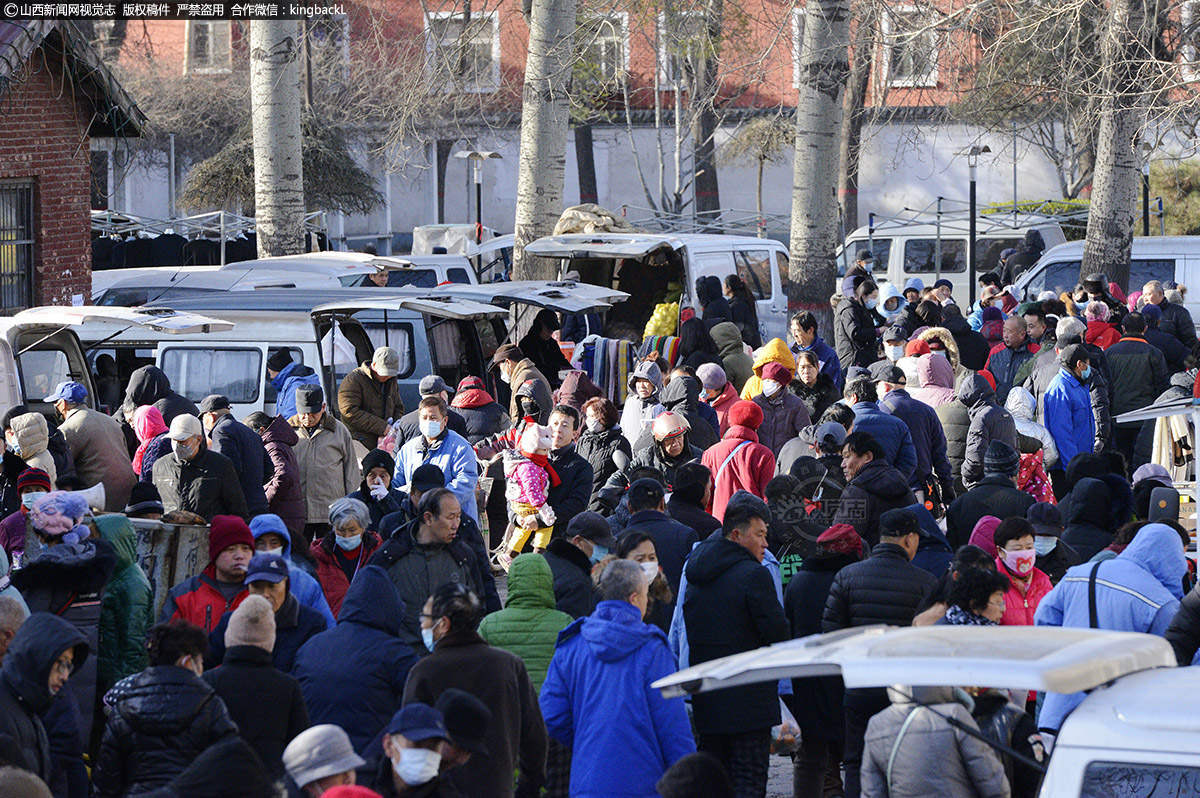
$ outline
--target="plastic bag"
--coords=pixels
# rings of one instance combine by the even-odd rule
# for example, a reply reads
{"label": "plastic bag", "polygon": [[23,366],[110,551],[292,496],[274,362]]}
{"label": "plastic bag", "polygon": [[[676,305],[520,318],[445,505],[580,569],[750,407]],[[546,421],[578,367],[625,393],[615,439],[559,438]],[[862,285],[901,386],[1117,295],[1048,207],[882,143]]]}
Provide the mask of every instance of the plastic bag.
{"label": "plastic bag", "polygon": [[389,454],[394,456],[397,446],[397,435],[395,427],[391,426],[386,434],[379,438],[377,448],[381,449]]}
{"label": "plastic bag", "polygon": [[800,730],[797,722],[782,699],[779,699],[781,718],[781,724],[772,728],[770,754],[789,755],[799,750],[800,742]]}

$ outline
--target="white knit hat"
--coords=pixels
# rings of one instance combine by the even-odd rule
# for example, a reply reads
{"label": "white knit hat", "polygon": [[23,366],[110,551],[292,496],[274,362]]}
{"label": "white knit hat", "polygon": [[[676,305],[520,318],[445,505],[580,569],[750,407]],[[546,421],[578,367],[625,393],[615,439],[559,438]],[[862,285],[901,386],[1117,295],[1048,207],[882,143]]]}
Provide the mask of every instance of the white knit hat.
{"label": "white knit hat", "polygon": [[224,636],[225,648],[241,645],[251,645],[260,647],[269,652],[273,651],[276,634],[276,626],[272,604],[265,598],[258,595],[248,595],[231,616]]}

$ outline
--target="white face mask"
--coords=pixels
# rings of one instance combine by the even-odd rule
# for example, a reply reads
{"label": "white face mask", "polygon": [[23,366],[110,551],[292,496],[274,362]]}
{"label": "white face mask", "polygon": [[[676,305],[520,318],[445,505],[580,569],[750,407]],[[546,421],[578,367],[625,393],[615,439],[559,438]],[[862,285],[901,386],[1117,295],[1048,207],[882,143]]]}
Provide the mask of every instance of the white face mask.
{"label": "white face mask", "polygon": [[394,762],[393,766],[398,776],[409,786],[415,786],[427,783],[437,776],[442,756],[436,751],[420,748],[407,748],[400,750],[400,762]]}
{"label": "white face mask", "polygon": [[597,433],[603,430],[603,426],[600,420],[590,418],[586,421],[586,425],[589,432]]}
{"label": "white face mask", "polygon": [[500,374],[501,380],[506,384],[510,383],[510,374],[501,369]]}
{"label": "white face mask", "polygon": [[280,556],[283,557],[283,547],[275,547],[277,548],[263,549],[262,553]]}
{"label": "white face mask", "polygon": [[183,461],[190,460],[197,452],[197,447],[185,445],[177,441],[172,441],[172,451],[179,460]]}
{"label": "white face mask", "polygon": [[659,572],[659,564],[656,562],[648,562],[642,562],[640,565],[646,577],[648,582],[653,581],[657,576]]}
{"label": "white face mask", "polygon": [[774,380],[763,380],[762,383],[763,394],[769,397],[777,393],[781,387],[780,383]]}
{"label": "white face mask", "polygon": [[902,346],[892,346],[885,348],[887,356],[890,361],[895,362],[904,357],[905,348]]}
{"label": "white face mask", "polygon": [[419,429],[422,435],[428,438],[435,438],[441,433],[442,429],[441,422],[434,420],[421,420],[419,423]]}

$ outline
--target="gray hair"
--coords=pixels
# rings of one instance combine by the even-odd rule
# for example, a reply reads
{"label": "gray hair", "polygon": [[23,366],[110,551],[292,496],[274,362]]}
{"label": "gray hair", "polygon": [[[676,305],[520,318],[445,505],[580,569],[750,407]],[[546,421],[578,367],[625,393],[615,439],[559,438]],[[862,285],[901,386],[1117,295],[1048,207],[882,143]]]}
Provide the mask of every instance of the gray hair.
{"label": "gray hair", "polygon": [[1056,339],[1061,340],[1071,335],[1077,335],[1082,338],[1085,335],[1087,328],[1086,324],[1077,317],[1067,316],[1059,320],[1055,329]]}
{"label": "gray hair", "polygon": [[365,503],[360,500],[349,497],[344,497],[332,503],[329,510],[329,522],[335,530],[343,527],[347,521],[357,520],[364,530],[370,525],[370,513]]}
{"label": "gray hair", "polygon": [[639,564],[633,560],[617,559],[607,565],[600,578],[600,592],[602,600],[612,600],[627,601],[630,595],[638,591],[646,585],[646,577]]}
{"label": "gray hair", "polygon": [[16,632],[25,620],[28,614],[22,603],[11,596],[0,596],[0,630],[5,629]]}

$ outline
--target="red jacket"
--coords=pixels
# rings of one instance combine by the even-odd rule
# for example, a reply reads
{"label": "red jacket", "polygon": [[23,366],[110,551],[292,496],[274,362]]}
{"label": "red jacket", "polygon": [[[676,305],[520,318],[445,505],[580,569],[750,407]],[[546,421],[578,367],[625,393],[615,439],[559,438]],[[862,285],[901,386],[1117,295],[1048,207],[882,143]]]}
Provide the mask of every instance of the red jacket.
{"label": "red jacket", "polygon": [[1085,335],[1085,342],[1098,346],[1104,351],[1120,340],[1121,334],[1111,323],[1099,320],[1092,320],[1087,322],[1087,329]]}
{"label": "red jacket", "polygon": [[769,448],[758,443],[757,433],[748,427],[737,425],[730,425],[722,441],[708,449],[702,457],[702,462],[714,475],[715,483],[713,494],[711,514],[719,520],[723,519],[724,510],[729,500],[738,489],[745,490],[765,500],[765,486],[775,475],[775,457]]}
{"label": "red jacket", "polygon": [[178,618],[199,627],[206,633],[211,632],[217,625],[224,614],[237,608],[249,592],[244,588],[228,602],[216,586],[215,571],[215,564],[210,562],[201,574],[190,578],[171,589],[160,615],[160,621],[165,623]]}
{"label": "red jacket", "polygon": [[724,436],[728,428],[727,421],[727,415],[730,408],[740,397],[731,382],[727,382],[721,392],[716,398],[706,401],[709,405],[716,413],[718,418],[720,435]]}
{"label": "red jacket", "polygon": [[996,562],[997,571],[1009,578],[1010,585],[1004,596],[1006,606],[1001,625],[1034,625],[1034,616],[1041,599],[1052,590],[1053,586],[1045,573],[1035,567],[1032,572],[1030,583],[1023,596],[1016,585],[1017,580],[1006,567],[1002,558],[997,557]]}
{"label": "red jacket", "polygon": [[[337,559],[335,539],[336,534],[332,531],[310,545],[310,553],[317,565],[317,577],[332,613],[337,619],[350,583]],[[381,544],[381,539],[375,532],[367,531],[363,536],[358,563],[355,573],[365,565]]]}

